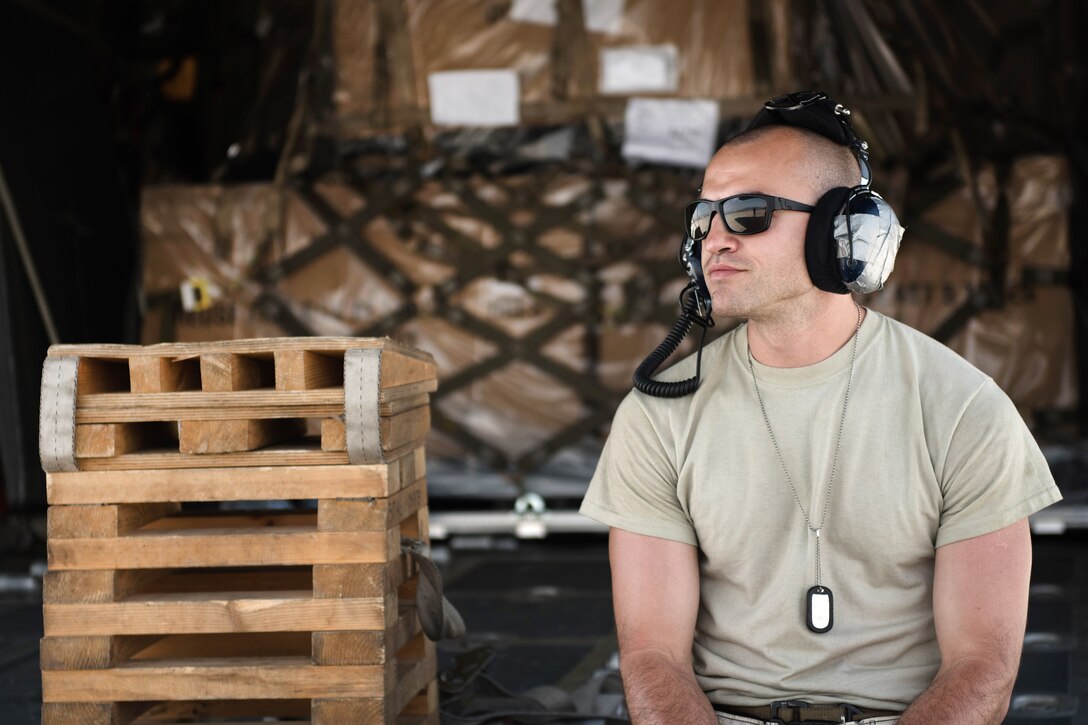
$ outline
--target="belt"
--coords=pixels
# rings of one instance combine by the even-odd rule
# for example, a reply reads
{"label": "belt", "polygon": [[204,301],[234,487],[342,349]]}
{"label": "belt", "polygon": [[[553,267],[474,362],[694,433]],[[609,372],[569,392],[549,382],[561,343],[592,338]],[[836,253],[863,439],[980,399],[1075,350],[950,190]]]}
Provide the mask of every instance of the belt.
{"label": "belt", "polygon": [[895,711],[861,708],[845,703],[821,705],[813,705],[805,701],[793,700],[791,701],[777,701],[765,706],[738,706],[712,703],[715,710],[725,713],[750,717],[774,723],[809,723],[818,722],[839,723],[877,717],[896,716],[902,713]]}

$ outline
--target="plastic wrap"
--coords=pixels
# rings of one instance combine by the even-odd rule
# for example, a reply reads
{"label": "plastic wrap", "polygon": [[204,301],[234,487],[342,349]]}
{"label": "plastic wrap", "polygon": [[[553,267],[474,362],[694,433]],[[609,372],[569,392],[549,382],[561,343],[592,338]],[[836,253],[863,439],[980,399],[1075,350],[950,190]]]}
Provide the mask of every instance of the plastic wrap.
{"label": "plastic wrap", "polygon": [[[275,322],[263,318],[252,308],[261,288],[253,279],[255,271],[273,254],[280,221],[280,195],[269,184],[254,184],[234,186],[150,186],[143,191],[140,214],[144,253],[143,288],[145,295],[167,301],[149,309],[144,321],[142,338],[145,343],[165,341],[196,341],[279,335],[283,332]],[[209,291],[210,298],[201,309],[182,309],[180,291],[183,284],[197,285]]]}
{"label": "plastic wrap", "polygon": [[347,247],[340,244],[278,282],[277,291],[290,311],[317,335],[336,336],[352,335],[398,310],[405,303],[396,291],[376,272]]}
{"label": "plastic wrap", "polygon": [[1015,160],[1006,188],[1010,217],[1006,303],[1000,310],[986,310],[974,316],[960,333],[948,341],[950,345],[997,382],[1006,391],[1030,423],[1034,411],[1072,409],[1077,405],[1079,392],[1076,373],[1073,300],[1067,285],[1034,283],[1025,279],[1026,271],[1047,276],[1069,270],[1068,208],[1071,194],[1067,163],[1062,157],[1033,156]]}
{"label": "plastic wrap", "polygon": [[1067,210],[1072,199],[1068,165],[1064,158],[1051,156],[1032,156],[1019,159],[1014,163],[1007,190],[1011,219],[1010,238],[1016,242],[1010,244],[1010,282],[1014,283],[1020,279],[1023,266],[1061,270],[1067,270],[1070,264],[1069,233]]}
{"label": "plastic wrap", "polygon": [[[908,225],[893,271],[883,290],[865,297],[866,304],[914,328],[931,335],[941,328],[956,311],[981,289],[984,277],[980,268],[912,235]],[[983,247],[982,228],[970,190],[961,186],[933,206],[922,216],[925,222],[979,249]],[[978,177],[980,196],[987,208],[991,211],[996,201],[996,187],[991,170],[984,170]]]}
{"label": "plastic wrap", "polygon": [[[1073,408],[1078,401],[1072,297],[1066,285],[1026,280],[1025,272],[1045,277],[1066,271],[1069,263],[1068,226],[1069,182],[1065,160],[1055,157],[1027,157],[1014,161],[1005,191],[1009,206],[1008,266],[1002,308],[977,311],[947,340],[949,346],[991,377],[1005,390],[1030,422],[1034,411]],[[986,278],[983,269],[935,246],[912,239],[908,228],[894,271],[884,290],[865,299],[870,306],[931,335],[974,295],[982,295]],[[982,227],[973,197],[966,187],[956,190],[926,213],[925,221],[982,250]],[[993,170],[984,167],[977,176],[980,203],[988,214],[994,210],[999,195]]]}
{"label": "plastic wrap", "polygon": [[1066,286],[1040,287],[1033,291],[1031,298],[1010,303],[1000,310],[986,310],[973,317],[962,331],[949,340],[949,346],[991,377],[1012,399],[1030,423],[1034,411],[1072,409],[1078,404],[1078,390],[1073,341],[1074,318],[1071,292]]}
{"label": "plastic wrap", "polygon": [[374,110],[377,91],[375,72],[377,65],[378,24],[374,0],[337,0],[332,3],[333,15],[330,23],[332,30],[332,50],[336,65],[336,79],[333,98],[338,114],[345,117],[363,116]]}
{"label": "plastic wrap", "polygon": [[627,0],[617,35],[593,34],[590,39],[594,49],[635,45],[673,45],[679,49],[679,86],[674,96],[686,98],[726,98],[747,96],[754,92],[753,69],[749,22],[748,3],[743,0],[682,0],[664,3],[657,0]]}
{"label": "plastic wrap", "polygon": [[667,4],[654,0],[625,0],[621,17],[614,27],[587,30],[584,47],[567,40],[570,68],[556,70],[556,24],[514,20],[510,3],[496,0],[406,0],[405,32],[408,40],[414,88],[397,96],[389,89],[382,89],[375,72],[380,42],[377,0],[348,1],[335,2],[333,52],[338,71],[334,99],[340,119],[360,119],[382,106],[401,108],[414,102],[420,110],[428,107],[428,76],[439,71],[509,69],[517,71],[521,104],[543,104],[565,100],[587,100],[600,95],[602,52],[615,49],[666,48],[676,53],[677,87],[668,95],[683,98],[721,98],[749,96],[754,90],[747,0],[676,0]]}

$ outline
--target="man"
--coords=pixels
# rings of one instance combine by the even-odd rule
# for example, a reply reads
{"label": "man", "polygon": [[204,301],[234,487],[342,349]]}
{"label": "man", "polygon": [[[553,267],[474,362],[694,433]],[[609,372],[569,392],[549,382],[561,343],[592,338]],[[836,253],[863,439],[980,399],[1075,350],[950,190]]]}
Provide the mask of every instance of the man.
{"label": "man", "polygon": [[[1045,461],[1010,401],[989,378],[933,340],[840,295],[815,287],[806,266],[804,246],[811,208],[829,188],[857,185],[860,169],[847,148],[805,129],[775,124],[741,134],[718,151],[705,171],[700,198],[713,201],[750,193],[782,198],[784,206],[764,210],[771,223],[755,234],[714,212],[707,232],[688,220],[692,237],[704,232],[700,259],[716,314],[748,320],[703,350],[702,381],[695,394],[670,400],[632,392],[622,403],[581,511],[611,527],[609,544],[621,665],[629,708],[635,723],[896,722],[900,725],[1000,723],[1007,709],[1024,633],[1031,557],[1027,516],[1060,498]],[[678,381],[695,373],[694,355],[659,376]]]}

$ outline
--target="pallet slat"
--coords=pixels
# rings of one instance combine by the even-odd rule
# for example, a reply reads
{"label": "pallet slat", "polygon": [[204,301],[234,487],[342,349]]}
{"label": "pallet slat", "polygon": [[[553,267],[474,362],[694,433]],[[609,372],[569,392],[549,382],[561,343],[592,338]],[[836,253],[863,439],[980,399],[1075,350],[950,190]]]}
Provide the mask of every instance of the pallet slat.
{"label": "pallet slat", "polygon": [[374,532],[318,532],[300,527],[294,530],[284,527],[279,530],[240,533],[222,530],[150,532],[142,535],[108,539],[95,538],[55,540],[47,543],[48,567],[59,570],[147,569],[202,567],[360,563],[383,563],[389,559],[388,536]]}
{"label": "pallet slat", "polygon": [[[102,423],[147,422],[167,420],[286,418],[293,417],[317,417],[342,415],[344,411],[344,397],[342,389],[299,390],[282,391],[250,390],[226,393],[193,391],[131,395],[124,393],[105,393],[86,395],[80,398],[76,413],[76,423]],[[387,416],[419,406],[424,396],[437,390],[437,383],[434,379],[383,389],[379,397],[380,415]]]}
{"label": "pallet slat", "polygon": [[[47,702],[119,702],[188,699],[254,699],[385,698],[388,692],[384,665],[359,665],[349,666],[315,665],[306,658],[217,658],[127,663],[118,667],[101,670],[43,671],[42,676],[43,699]],[[398,668],[396,681],[422,680],[417,691],[436,673],[432,659]]]}
{"label": "pallet slat", "polygon": [[205,633],[365,630],[384,630],[386,626],[385,610],[389,603],[385,598],[315,599],[307,592],[268,592],[246,598],[230,598],[217,594],[167,594],[115,603],[44,605],[44,630],[46,636],[121,635]]}
{"label": "pallet slat", "polygon": [[89,472],[66,472],[46,474],[47,499],[50,505],[67,504],[130,503],[188,501],[194,502],[299,499],[332,499],[388,496],[423,475],[425,467],[421,448],[386,464],[359,466],[347,465],[279,466],[243,467],[238,468],[160,469]]}

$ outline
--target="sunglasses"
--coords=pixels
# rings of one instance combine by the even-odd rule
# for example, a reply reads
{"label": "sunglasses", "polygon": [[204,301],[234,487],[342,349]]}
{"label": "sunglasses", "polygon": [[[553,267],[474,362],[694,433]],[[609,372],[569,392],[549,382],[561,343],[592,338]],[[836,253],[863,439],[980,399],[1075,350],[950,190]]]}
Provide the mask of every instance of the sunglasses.
{"label": "sunglasses", "polygon": [[785,210],[807,212],[813,211],[813,206],[781,197],[762,194],[740,194],[717,200],[695,200],[686,206],[686,223],[689,236],[696,241],[704,240],[709,233],[712,220],[716,212],[720,216],[728,231],[737,235],[749,235],[761,233],[769,228],[774,211]]}

